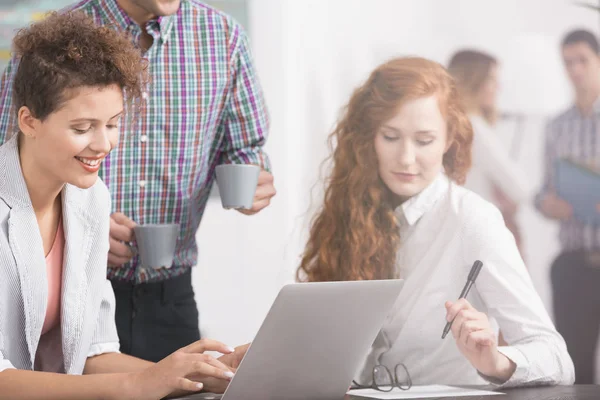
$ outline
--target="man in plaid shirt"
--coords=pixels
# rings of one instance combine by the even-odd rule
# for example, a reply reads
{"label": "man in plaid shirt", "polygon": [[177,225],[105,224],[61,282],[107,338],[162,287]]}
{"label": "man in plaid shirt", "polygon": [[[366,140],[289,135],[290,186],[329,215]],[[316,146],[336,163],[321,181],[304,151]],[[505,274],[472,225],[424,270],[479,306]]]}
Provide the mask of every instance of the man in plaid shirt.
{"label": "man in plaid shirt", "polygon": [[564,63],[575,93],[575,104],[552,120],[546,128],[545,175],[543,185],[536,198],[536,206],[546,217],[556,220],[559,224],[560,253],[553,263],[551,269],[553,304],[556,328],[564,338],[575,366],[576,384],[592,384],[595,380],[596,351],[600,329],[600,291],[598,287],[600,280],[600,225],[595,220],[576,216],[572,205],[559,196],[555,171],[557,160],[566,159],[593,166],[600,166],[600,46],[594,34],[584,30],[577,30],[566,34],[561,47]]}
{"label": "man in plaid shirt", "polygon": [[[120,144],[103,163],[100,175],[111,191],[112,209],[108,276],[112,281],[117,301],[116,318],[122,352],[152,361],[157,361],[199,338],[198,314],[191,282],[191,267],[196,264],[198,251],[195,237],[213,184],[215,167],[223,163],[254,164],[262,167],[253,207],[243,213],[253,214],[268,206],[275,193],[268,157],[263,151],[268,129],[268,116],[261,89],[255,73],[246,35],[240,25],[230,17],[196,0],[85,0],[67,9],[82,11],[100,24],[128,32],[147,58],[152,79],[140,111],[130,123],[122,123]],[[181,228],[173,265],[157,269],[141,268],[130,243],[134,241],[133,228],[136,224],[154,224],[179,223]],[[16,110],[12,110],[12,79],[19,62],[14,58],[9,64],[0,83],[0,142],[14,134],[16,127]],[[90,120],[90,129],[94,129],[95,121]]]}

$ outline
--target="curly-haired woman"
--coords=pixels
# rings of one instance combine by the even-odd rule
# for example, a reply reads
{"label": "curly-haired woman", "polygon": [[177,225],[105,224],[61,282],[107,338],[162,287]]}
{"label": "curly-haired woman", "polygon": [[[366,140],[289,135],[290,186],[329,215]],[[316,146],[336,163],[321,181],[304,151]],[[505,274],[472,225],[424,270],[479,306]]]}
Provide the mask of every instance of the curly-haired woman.
{"label": "curly-haired woman", "polygon": [[[14,40],[14,49],[20,58],[13,91],[20,132],[0,148],[0,399],[77,399],[116,398],[158,399],[178,391],[221,390],[231,377],[243,350],[237,352],[218,342],[207,340],[196,342],[155,364],[119,353],[119,343],[114,318],[114,295],[106,274],[109,244],[110,198],[106,187],[97,174],[104,159],[118,143],[118,125],[128,104],[135,106],[147,83],[146,67],[139,52],[127,38],[106,27],[100,27],[82,13],[52,14],[47,19],[19,32]],[[206,349],[228,354],[219,361],[203,353]]]}
{"label": "curly-haired woman", "polygon": [[[451,77],[440,64],[420,58],[398,58],[379,66],[353,94],[341,119],[331,137],[336,146],[332,156],[333,168],[326,188],[324,205],[313,222],[308,243],[298,273],[299,280],[323,281],[402,278],[406,281],[395,306],[375,342],[357,383],[370,386],[385,366],[391,375],[407,370],[413,384],[480,384],[491,383],[512,386],[531,384],[569,384],[574,380],[573,365],[562,338],[556,331],[529,277],[512,236],[495,206],[461,186],[471,163],[472,128]],[[466,299],[456,301],[475,260],[482,260],[483,266],[475,285]],[[453,339],[440,339],[446,321],[452,321]],[[509,346],[497,346],[498,325]]]}

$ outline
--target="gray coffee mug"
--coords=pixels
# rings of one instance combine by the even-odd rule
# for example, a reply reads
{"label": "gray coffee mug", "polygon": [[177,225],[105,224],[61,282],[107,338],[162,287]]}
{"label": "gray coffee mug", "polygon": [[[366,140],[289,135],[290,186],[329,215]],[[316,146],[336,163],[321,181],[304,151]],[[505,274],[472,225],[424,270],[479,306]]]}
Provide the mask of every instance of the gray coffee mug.
{"label": "gray coffee mug", "polygon": [[143,225],[137,225],[134,229],[138,252],[142,267],[155,268],[164,267],[169,268],[172,266],[177,240],[179,233],[179,224],[147,224]]}
{"label": "gray coffee mug", "polygon": [[252,165],[230,164],[224,164],[216,167],[216,175],[222,206],[227,209],[251,209],[254,201],[254,196],[258,182],[258,178],[261,170],[259,166]]}

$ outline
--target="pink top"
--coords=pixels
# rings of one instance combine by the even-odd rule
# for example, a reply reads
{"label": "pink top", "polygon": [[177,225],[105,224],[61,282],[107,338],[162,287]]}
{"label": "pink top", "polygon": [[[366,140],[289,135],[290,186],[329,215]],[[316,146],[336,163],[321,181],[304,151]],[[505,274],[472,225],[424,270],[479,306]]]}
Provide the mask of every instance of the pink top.
{"label": "pink top", "polygon": [[46,314],[42,330],[42,335],[59,325],[60,321],[61,292],[63,263],[64,241],[64,234],[62,226],[62,220],[60,220],[54,242],[50,251],[46,257],[46,261],[48,285],[48,300]]}

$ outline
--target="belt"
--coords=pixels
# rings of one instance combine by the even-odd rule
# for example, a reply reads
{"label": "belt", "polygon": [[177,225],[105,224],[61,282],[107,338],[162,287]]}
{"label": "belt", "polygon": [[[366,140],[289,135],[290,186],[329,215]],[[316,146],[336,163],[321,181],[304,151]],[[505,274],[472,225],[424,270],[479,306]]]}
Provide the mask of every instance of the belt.
{"label": "belt", "polygon": [[192,289],[191,277],[192,277],[191,269],[189,269],[181,275],[161,281],[153,282],[134,283],[125,281],[112,280],[112,284],[115,294],[138,297],[147,296],[160,296],[162,303],[165,304],[177,294],[179,294],[186,289]]}

